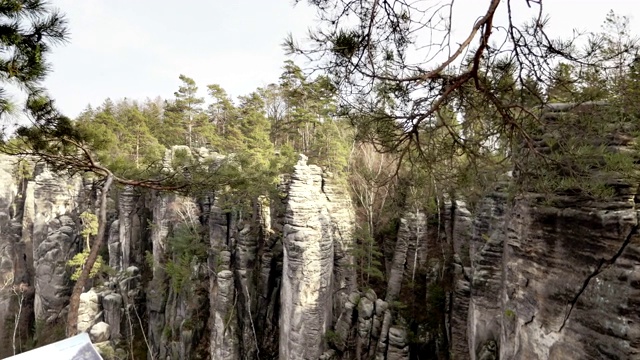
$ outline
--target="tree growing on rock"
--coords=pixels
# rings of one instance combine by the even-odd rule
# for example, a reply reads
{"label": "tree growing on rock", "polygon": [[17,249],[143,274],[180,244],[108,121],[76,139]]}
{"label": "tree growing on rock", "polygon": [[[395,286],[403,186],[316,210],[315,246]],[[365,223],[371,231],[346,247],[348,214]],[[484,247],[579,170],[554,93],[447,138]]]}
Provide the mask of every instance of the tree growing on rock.
{"label": "tree growing on rock", "polygon": [[[91,237],[98,235],[99,223],[98,218],[95,214],[85,211],[80,216],[82,223],[82,229],[81,234],[85,241],[85,247],[83,251],[75,255],[72,259],[67,262],[67,266],[75,267],[75,270],[71,276],[72,280],[76,281],[78,280],[90,254],[91,250]],[[89,278],[93,278],[101,271],[104,264],[102,257],[98,255],[89,273]]]}

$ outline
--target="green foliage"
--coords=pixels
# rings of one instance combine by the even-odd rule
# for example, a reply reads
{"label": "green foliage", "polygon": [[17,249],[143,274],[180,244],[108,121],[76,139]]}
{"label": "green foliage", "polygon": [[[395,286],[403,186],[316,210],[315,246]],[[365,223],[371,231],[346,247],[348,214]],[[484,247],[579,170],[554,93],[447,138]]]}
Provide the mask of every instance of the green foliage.
{"label": "green foliage", "polygon": [[[624,143],[633,144],[633,137],[640,129],[638,122],[615,105],[585,106],[557,114],[543,123],[534,133],[542,144],[538,150],[544,156],[527,156],[517,165],[520,172],[518,179],[524,189],[545,194],[578,194],[597,200],[608,199],[615,195],[617,184],[621,181],[631,181],[638,178],[636,162],[638,155],[620,147]],[[565,136],[569,131],[573,136]]]}
{"label": "green foliage", "polygon": [[288,151],[286,146],[298,153],[303,153],[309,157],[309,161],[335,173],[340,173],[346,170],[353,133],[349,124],[337,116],[336,94],[335,88],[327,77],[321,76],[314,78],[307,77],[298,66],[291,61],[286,61],[278,85],[272,84],[265,88],[258,89],[258,95],[262,98],[264,110],[267,118],[271,124],[269,137],[277,149],[284,153]]}
{"label": "green foliage", "polygon": [[332,345],[337,343],[341,341],[341,339],[340,335],[333,330],[330,329],[326,331],[324,335],[324,339],[327,344]]}
{"label": "green foliage", "polygon": [[353,132],[349,124],[343,121],[328,119],[316,126],[314,140],[309,149],[310,161],[340,176],[347,171],[349,158],[353,141]]}
{"label": "green foliage", "polygon": [[389,308],[393,311],[397,313],[401,313],[406,310],[407,310],[409,306],[404,302],[399,300],[394,300],[389,303]]}
{"label": "green foliage", "polygon": [[82,223],[82,229],[81,234],[84,238],[88,240],[91,236],[96,236],[98,232],[98,218],[95,214],[85,211],[80,216]]}
{"label": "green foliage", "polygon": [[156,120],[144,115],[146,110],[136,103],[124,101],[115,103],[108,100],[96,110],[87,110],[80,115],[76,123],[77,128],[80,132],[82,137],[96,153],[99,160],[113,171],[117,175],[124,177],[135,177],[144,169],[158,165],[164,154],[164,149],[152,133]]}
{"label": "green foliage", "polygon": [[165,271],[170,278],[172,287],[176,292],[180,292],[190,280],[192,276],[194,266],[200,262],[206,261],[208,254],[208,245],[202,239],[199,229],[187,224],[182,223],[175,226],[167,240],[172,258],[168,260],[165,266]]}
{"label": "green foliage", "polygon": [[511,320],[515,319],[516,315],[515,311],[514,311],[510,309],[505,309],[504,315],[510,320]]}
{"label": "green foliage", "polygon": [[[52,45],[66,41],[68,35],[67,22],[63,15],[50,6],[48,2],[41,0],[32,0],[27,2],[18,0],[5,0],[0,6],[0,18],[2,22],[2,34],[0,41],[3,56],[0,60],[0,74],[3,82],[10,82],[18,85],[27,91],[28,97],[38,97],[41,93],[40,82],[44,79],[50,68],[46,61],[45,57],[51,50]],[[10,101],[3,86],[0,90],[0,115],[10,112],[16,107]]]}
{"label": "green foliage", "polygon": [[[629,19],[610,12],[607,16],[601,33],[593,36],[601,45],[591,56],[603,62],[599,66],[587,63],[577,64],[560,63],[554,70],[553,80],[546,89],[548,99],[555,102],[574,103],[580,105],[574,107],[564,106],[551,111],[545,110],[541,119],[530,118],[523,123],[530,138],[521,138],[514,159],[516,170],[518,191],[531,191],[545,194],[545,202],[553,202],[553,195],[577,195],[586,199],[605,200],[615,196],[622,183],[636,181],[638,177],[637,170],[638,153],[633,152],[633,144],[638,142],[640,126],[638,119],[640,112],[637,99],[640,83],[635,66],[639,40],[631,35]],[[584,101],[601,101],[595,104]]]}
{"label": "green foliage", "polygon": [[564,63],[560,63],[554,70],[551,83],[548,87],[546,92],[547,92],[548,101],[553,102],[560,102],[560,103],[573,101],[577,91],[576,86],[576,81],[573,74],[574,70],[574,66]]}
{"label": "green foliage", "polygon": [[354,235],[355,243],[350,250],[356,265],[356,272],[360,280],[360,287],[364,288],[370,285],[372,281],[380,281],[384,280],[384,275],[382,271],[383,263],[382,265],[383,254],[380,250],[378,245],[367,227],[358,227]]}
{"label": "green foliage", "polygon": [[194,324],[192,319],[188,318],[186,319],[184,319],[181,324],[181,330],[188,331],[190,331],[194,329]]}
{"label": "green foliage", "polygon": [[446,292],[440,284],[436,283],[433,283],[428,286],[427,293],[427,303],[431,308],[438,309],[444,309],[446,302]]}
{"label": "green foliage", "polygon": [[156,129],[160,142],[166,146],[175,145],[186,145],[192,148],[210,145],[215,142],[216,132],[214,127],[208,119],[202,107],[205,101],[203,98],[197,96],[198,88],[194,80],[184,75],[179,76],[181,84],[175,94],[175,100],[165,102],[165,113],[162,125]]}
{"label": "green foliage", "polygon": [[[97,235],[98,231],[98,218],[95,214],[85,211],[80,216],[82,223],[82,227],[81,234],[85,240],[86,246],[84,250],[76,255],[66,263],[67,265],[75,269],[71,276],[72,280],[77,281],[79,278],[83,268],[89,256],[90,250],[90,238]],[[89,278],[93,278],[101,272],[105,272],[109,270],[102,257],[99,254],[89,274]]]}
{"label": "green foliage", "polygon": [[153,269],[154,263],[153,253],[152,253],[149,251],[145,251],[145,253],[144,257],[146,265],[151,269]]}
{"label": "green foliage", "polygon": [[162,334],[165,339],[171,339],[172,332],[171,327],[167,325],[167,326],[164,327],[163,330]]}
{"label": "green foliage", "polygon": [[33,335],[25,345],[25,351],[31,350],[65,339],[65,324],[62,322],[47,323],[44,319],[35,319],[33,331]]}
{"label": "green foliage", "polygon": [[104,360],[117,360],[115,350],[110,344],[101,344],[101,346],[96,346],[97,350]]}
{"label": "green foliage", "polygon": [[[577,147],[564,142],[570,133],[580,140],[594,137],[568,125],[554,134],[561,142],[559,152],[536,152],[534,148],[520,152],[523,146],[534,147],[541,139],[531,133],[527,126],[545,121],[541,108],[549,102],[580,103],[589,100],[604,100],[618,106],[625,97],[624,109],[638,103],[638,38],[632,35],[629,19],[609,12],[600,33],[591,33],[584,47],[576,48],[572,40],[555,40],[544,34],[546,23],[510,24],[505,34],[519,34],[516,44],[509,36],[460,52],[471,54],[456,67],[449,62],[424,66],[408,60],[407,52],[420,47],[421,27],[425,32],[423,39],[430,39],[427,20],[446,15],[442,9],[413,10],[409,13],[388,13],[373,17],[351,18],[350,13],[369,14],[375,11],[375,3],[363,2],[315,1],[323,22],[310,32],[310,46],[299,46],[290,37],[285,44],[291,53],[311,56],[320,52],[326,55],[318,59],[316,70],[324,69],[338,96],[338,113],[349,119],[356,129],[357,140],[374,142],[379,149],[402,158],[401,169],[415,176],[416,199],[434,198],[443,193],[453,193],[466,198],[478,198],[494,188],[495,183],[515,166],[517,177],[524,178],[513,192],[531,191],[571,193],[580,192],[597,199],[612,196],[612,178],[629,178],[632,161],[620,152],[611,151],[616,145],[610,141],[603,147],[586,144]],[[305,78],[294,66],[286,66],[287,86],[296,90]],[[588,172],[595,169],[597,181],[589,181]],[[597,120],[605,128],[611,115]],[[600,135],[613,132],[615,127],[610,127]],[[537,157],[537,161],[522,160],[521,156],[527,158]],[[499,31],[487,35],[495,39]],[[376,51],[371,50],[371,43],[376,43]],[[493,18],[490,10],[485,19]]]}
{"label": "green foliage", "polygon": [[34,165],[25,159],[19,159],[15,164],[12,170],[12,174],[15,179],[32,180],[34,175]]}
{"label": "green foliage", "polygon": [[[73,258],[67,261],[67,266],[75,268],[75,269],[71,276],[71,280],[76,281],[79,279],[81,273],[84,266],[89,255],[89,250],[85,249],[80,253],[76,254]],[[89,278],[93,278],[99,274],[100,272],[104,271],[105,263],[102,257],[98,256],[89,274]]]}
{"label": "green foliage", "polygon": [[[336,173],[345,170],[349,153],[349,125],[332,118],[334,93],[326,78],[307,80],[293,63],[287,63],[281,83],[238,98],[237,105],[218,84],[208,85],[209,103],[197,96],[196,81],[180,74],[180,85],[171,101],[152,100],[141,103],[129,100],[113,101],[108,99],[97,108],[88,107],[74,122],[57,113],[52,101],[46,98],[34,98],[30,100],[38,114],[35,126],[20,128],[12,146],[3,148],[6,153],[32,155],[45,160],[55,171],[80,172],[93,172],[102,176],[108,171],[114,173],[117,182],[175,191],[188,195],[196,196],[215,188],[225,211],[248,214],[253,200],[259,196],[273,194],[281,173],[291,170],[299,151],[309,152],[314,162]],[[185,150],[172,152],[170,161],[171,169],[168,173],[164,161],[168,149],[177,145],[186,145]],[[212,157],[199,156],[202,145],[215,152]],[[284,117],[277,115],[277,103],[285,104]]]}

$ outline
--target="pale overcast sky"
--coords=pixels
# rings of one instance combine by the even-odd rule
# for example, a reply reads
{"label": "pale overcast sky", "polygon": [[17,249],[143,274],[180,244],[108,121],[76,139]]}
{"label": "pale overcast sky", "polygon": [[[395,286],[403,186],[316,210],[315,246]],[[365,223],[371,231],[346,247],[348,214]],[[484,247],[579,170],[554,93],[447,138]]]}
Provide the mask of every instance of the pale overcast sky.
{"label": "pale overcast sky", "polygon": [[[258,87],[278,80],[285,57],[281,44],[287,33],[291,32],[298,38],[303,38],[308,28],[313,26],[315,12],[307,6],[305,1],[294,7],[293,0],[51,0],[52,4],[67,15],[71,33],[70,43],[56,48],[49,58],[54,70],[44,83],[64,113],[73,117],[90,103],[96,107],[105,99],[171,97],[179,84],[178,75],[183,74],[193,78],[202,90],[207,84],[218,83],[234,97],[246,94]],[[640,18],[640,0],[544,0],[545,10],[550,13],[554,30],[570,35],[571,28],[596,29],[602,23],[607,12],[612,9],[620,15],[631,15],[634,32],[640,32],[640,25],[634,26]],[[461,20],[456,33],[466,32],[472,25],[473,20],[487,8],[488,0],[456,0],[456,10]],[[524,4],[525,0],[512,0]],[[530,9],[527,18],[533,15]]]}

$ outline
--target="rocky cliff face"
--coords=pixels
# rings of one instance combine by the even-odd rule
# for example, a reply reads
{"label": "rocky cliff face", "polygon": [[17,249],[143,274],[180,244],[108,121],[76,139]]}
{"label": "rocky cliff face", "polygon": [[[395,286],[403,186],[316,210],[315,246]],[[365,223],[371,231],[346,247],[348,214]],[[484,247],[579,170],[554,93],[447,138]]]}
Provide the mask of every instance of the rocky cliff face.
{"label": "rocky cliff face", "polygon": [[[130,187],[117,188],[111,195],[106,257],[110,268],[81,298],[79,329],[88,332],[105,354],[143,356],[161,359],[253,359],[284,358],[297,359],[373,357],[380,359],[404,359],[409,357],[408,333],[394,304],[408,284],[426,264],[427,243],[426,216],[408,213],[401,222],[390,281],[384,298],[378,298],[374,291],[358,292],[353,255],[354,212],[345,185],[316,166],[306,164],[306,158],[302,155],[292,175],[282,179],[279,197],[255,199],[248,214],[224,212],[224,194],[214,191],[197,199],[138,190]],[[2,333],[5,344],[17,343],[17,351],[26,348],[28,338],[34,338],[39,346],[64,335],[52,330],[65,318],[70,286],[68,260],[84,246],[79,236],[81,211],[95,207],[95,197],[88,183],[55,175],[39,166],[34,179],[16,183],[12,160],[7,158],[3,167],[9,187],[5,199],[7,211],[2,262],[6,299],[4,317],[7,330],[11,330],[11,320],[20,306],[23,333],[13,342],[13,330]]]}
{"label": "rocky cliff face", "polygon": [[[115,189],[110,196],[107,248],[101,256],[108,257],[109,270],[93,281],[82,296],[80,325],[108,358],[197,359],[479,359],[631,359],[640,356],[640,321],[637,309],[640,297],[640,235],[638,231],[638,184],[618,181],[613,197],[597,202],[575,194],[557,194],[551,197],[530,192],[515,198],[508,197],[504,182],[472,207],[457,198],[440,204],[438,212],[408,211],[398,215],[397,235],[388,245],[391,250],[383,286],[375,291],[358,288],[353,254],[355,221],[354,210],[344,184],[301,156],[292,174],[282,177],[277,197],[242,200],[248,205],[228,212],[229,197],[215,188],[194,198],[124,187]],[[16,175],[15,159],[0,156],[0,319],[0,357],[43,344],[65,335],[56,330],[65,317],[71,285],[67,261],[84,246],[79,236],[81,211],[95,208],[95,195],[90,182],[58,176],[39,165],[31,178]]]}
{"label": "rocky cliff face", "polygon": [[[453,299],[452,327],[452,353],[462,358],[481,359],[630,359],[638,356],[639,325],[636,312],[630,310],[637,298],[637,283],[640,243],[638,228],[637,187],[624,187],[615,198],[605,202],[585,201],[569,196],[556,198],[552,205],[532,195],[518,199],[508,205],[504,193],[496,192],[483,200],[474,219],[471,235],[458,232],[457,236],[466,237],[470,245],[470,268],[456,263],[456,286]],[[453,218],[461,222],[468,217],[459,205]],[[469,345],[468,354],[464,348],[465,336]],[[467,320],[462,319],[466,310]]]}
{"label": "rocky cliff face", "polygon": [[617,358],[634,358],[639,356],[638,331],[638,313],[631,310],[637,300],[637,285],[634,280],[638,275],[640,236],[638,232],[638,211],[633,194],[626,193],[609,203],[578,204],[574,198],[551,207],[535,204],[534,200],[519,202],[514,208],[505,244],[504,279],[505,285],[501,290],[502,306],[507,315],[503,319],[500,353],[503,358],[534,359],[559,359],[573,356],[586,359]]}
{"label": "rocky cliff face", "polygon": [[[21,275],[19,270],[20,266],[18,263],[23,259],[16,255],[17,251],[17,241],[20,237],[21,229],[14,225],[19,222],[15,217],[14,205],[18,191],[16,181],[12,172],[13,166],[10,157],[0,157],[0,179],[3,185],[0,194],[0,236],[2,236],[2,241],[0,241],[0,319],[5,319],[13,316],[12,311],[13,296],[19,297],[14,292],[15,277],[20,279],[17,283],[19,285],[22,280],[20,278],[26,275],[26,270]],[[0,329],[0,338],[5,339],[12,334],[12,326],[2,326]],[[3,341],[1,348],[8,349],[0,353],[0,356],[8,356],[8,351],[11,347],[7,341]]]}
{"label": "rocky cliff face", "polygon": [[0,156],[0,180],[2,184],[0,219],[0,280],[0,319],[5,320],[0,330],[0,356],[7,356],[21,350],[31,328],[40,324],[56,324],[65,319],[68,299],[70,294],[69,273],[66,262],[76,254],[82,246],[79,235],[79,213],[91,204],[90,187],[86,187],[80,178],[66,178],[53,173],[40,164],[26,173],[27,163],[8,156]]}
{"label": "rocky cliff face", "polygon": [[291,183],[284,230],[283,249],[284,250],[280,331],[280,358],[318,358],[323,352],[323,336],[330,324],[332,303],[331,299],[333,262],[333,239],[329,233],[330,221],[328,212],[321,192],[314,191],[322,186],[322,175],[320,167],[308,167],[304,159],[297,164]]}
{"label": "rocky cliff face", "polygon": [[[503,185],[484,198],[474,211],[471,232],[451,231],[454,244],[461,243],[456,249],[463,259],[456,266],[451,323],[452,338],[451,351],[456,358],[487,359],[629,359],[640,357],[640,328],[637,311],[630,310],[638,303],[638,288],[640,237],[638,230],[638,182],[607,176],[610,181],[606,185],[614,192],[604,199],[596,200],[579,192],[566,192],[542,195],[531,191],[509,200]],[[619,133],[619,129],[603,140],[610,152],[633,151],[633,138]],[[448,214],[453,223],[468,223],[469,213],[459,201]],[[463,244],[468,244],[469,262],[464,261]],[[540,152],[548,152],[541,141],[536,143]],[[593,172],[593,182],[604,174]],[[463,343],[466,336],[470,348],[465,351]],[[567,106],[561,105],[556,110],[563,111]],[[593,142],[602,142],[603,138],[595,138]],[[564,136],[557,131],[551,136]]]}

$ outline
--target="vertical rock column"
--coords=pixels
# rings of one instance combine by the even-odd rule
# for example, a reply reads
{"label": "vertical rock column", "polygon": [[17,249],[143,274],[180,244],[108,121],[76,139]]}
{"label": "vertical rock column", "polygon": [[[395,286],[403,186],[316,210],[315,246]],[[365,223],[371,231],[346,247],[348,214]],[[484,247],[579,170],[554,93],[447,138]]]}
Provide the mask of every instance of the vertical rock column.
{"label": "vertical rock column", "polygon": [[465,202],[458,200],[454,200],[445,204],[444,214],[448,240],[452,244],[455,253],[453,263],[453,288],[449,296],[450,300],[447,319],[450,340],[449,345],[450,357],[461,360],[466,360],[470,359],[467,331],[467,325],[470,295],[470,244],[472,240],[473,220]]}
{"label": "vertical rock column", "polygon": [[[148,288],[146,296],[147,301],[148,321],[148,337],[154,354],[159,354],[162,343],[162,336],[165,325],[165,310],[168,287],[167,283],[168,279],[163,269],[165,254],[167,246],[167,237],[169,229],[169,209],[174,197],[173,195],[165,195],[156,193],[152,199],[152,211],[153,223],[150,230],[150,239],[152,243],[153,269],[153,277],[147,288]],[[122,254],[119,250],[118,254]]]}
{"label": "vertical rock column", "polygon": [[[238,328],[237,319],[234,313],[235,299],[233,273],[229,270],[222,270],[216,274],[216,279],[213,286],[211,296],[211,312],[213,321],[210,344],[210,353],[213,359],[228,360],[235,360],[240,359],[240,353],[238,337]],[[225,252],[227,256],[230,255]]]}
{"label": "vertical rock column", "polygon": [[[12,207],[17,189],[16,185],[11,173],[12,167],[11,158],[3,156],[0,159],[0,180],[3,186],[0,190],[0,324],[4,325],[5,318],[13,316],[10,310],[10,305],[13,297],[14,298],[13,288],[16,266],[14,259],[14,252],[15,234],[10,224],[12,216]],[[5,326],[0,326],[0,347],[4,347],[4,341],[5,337],[9,338],[10,332],[6,331]],[[0,350],[0,357],[11,355],[8,351],[5,353]],[[7,340],[6,345],[10,344]]]}
{"label": "vertical rock column", "polygon": [[[405,268],[409,267],[407,263],[407,255],[412,244],[421,243],[420,239],[422,235],[420,228],[425,226],[426,220],[423,214],[406,213],[400,220],[401,224],[398,233],[398,237],[394,253],[387,285],[387,290],[384,307],[393,302],[398,300],[400,293],[403,279],[405,275]],[[387,308],[382,314],[380,318],[380,333],[375,353],[375,359],[402,359],[408,356],[408,348],[406,349],[405,341],[400,338],[407,334],[402,328],[396,328],[391,333],[393,319],[391,310]],[[391,344],[395,348],[392,354],[387,351],[392,348]],[[418,247],[416,246],[413,251],[417,251]]]}
{"label": "vertical rock column", "polygon": [[75,214],[78,210],[79,197],[82,190],[82,182],[79,177],[71,178],[56,175],[44,166],[36,169],[34,193],[33,246],[33,253],[35,273],[35,319],[46,319],[48,323],[67,315],[62,312],[67,303],[71,288],[68,277],[66,262],[71,259],[80,247],[82,241],[78,236],[79,228],[74,220]]}
{"label": "vertical rock column", "polygon": [[121,252],[119,268],[121,270],[128,269],[130,262],[130,257],[132,234],[133,234],[132,229],[133,216],[135,212],[135,208],[136,200],[133,186],[127,185],[123,189],[119,196],[119,202],[118,206],[119,218],[118,224],[119,228],[119,236]]}
{"label": "vertical rock column", "polygon": [[334,290],[334,305],[333,303],[334,324],[342,313],[351,293],[357,290],[356,274],[355,269],[355,262],[353,254],[353,233],[355,229],[355,215],[354,210],[349,193],[346,188],[335,179],[334,175],[328,172],[324,172],[322,181],[322,191],[331,220],[332,228],[331,228],[334,245],[334,268],[333,272]]}
{"label": "vertical rock column", "polygon": [[232,221],[229,214],[224,213],[217,201],[213,200],[209,207],[208,221],[211,252],[209,259],[209,266],[211,274],[209,281],[210,305],[210,321],[211,329],[209,341],[211,359],[230,360],[240,359],[240,341],[238,325],[238,318],[236,309],[237,303],[237,292],[231,267],[231,253],[227,246],[231,238],[236,235],[231,225]]}
{"label": "vertical rock column", "polygon": [[279,337],[274,335],[279,333],[279,317],[283,254],[282,238],[281,238],[285,215],[289,181],[289,177],[282,177],[278,188],[279,196],[269,201],[264,198],[260,199],[259,208],[259,214],[262,240],[260,246],[258,255],[260,273],[257,286],[258,303],[256,328],[260,342],[260,355],[276,358],[279,350]]}
{"label": "vertical rock column", "polygon": [[236,237],[235,258],[235,265],[236,287],[238,291],[238,299],[239,303],[237,307],[238,314],[238,318],[241,319],[243,354],[248,358],[256,358],[259,351],[254,320],[256,312],[256,295],[254,279],[254,268],[256,259],[258,243],[257,235],[251,228],[250,222],[246,220],[242,222]]}
{"label": "vertical rock column", "polygon": [[505,215],[506,199],[505,195],[499,191],[495,192],[484,198],[479,205],[476,216],[473,221],[474,226],[472,239],[470,247],[471,259],[471,298],[469,302],[468,335],[472,360],[481,359],[481,354],[488,351],[492,353],[499,342],[502,313],[500,302],[500,292],[502,284],[503,260],[503,247],[505,239],[504,219]]}
{"label": "vertical rock column", "polygon": [[322,205],[326,200],[322,191],[322,173],[319,167],[306,164],[306,157],[300,154],[300,159],[295,168],[290,186],[284,230],[284,251],[280,327],[280,359],[317,359],[323,354],[323,338],[331,320],[333,257],[333,240],[331,234],[331,225],[326,207]]}

